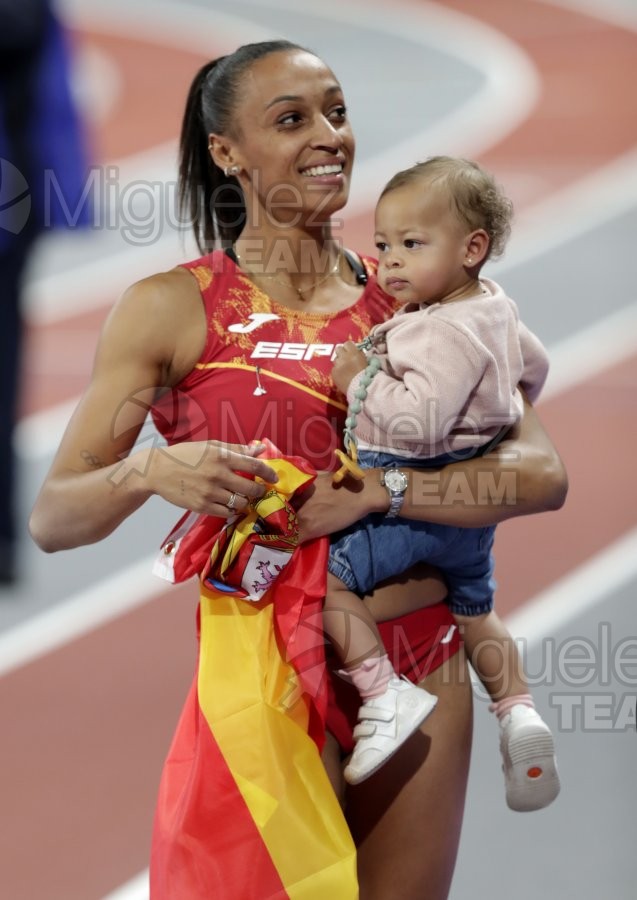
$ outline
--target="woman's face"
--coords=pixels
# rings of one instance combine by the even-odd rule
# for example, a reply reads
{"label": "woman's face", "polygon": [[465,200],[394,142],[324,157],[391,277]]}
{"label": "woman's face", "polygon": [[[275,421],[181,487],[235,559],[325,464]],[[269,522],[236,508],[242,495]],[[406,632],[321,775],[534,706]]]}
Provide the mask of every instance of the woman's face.
{"label": "woman's face", "polygon": [[273,53],[254,63],[245,74],[237,99],[233,138],[226,138],[232,147],[232,162],[241,166],[240,181],[245,191],[248,216],[247,227],[261,227],[255,216],[265,215],[270,224],[287,226],[321,224],[345,204],[348,196],[355,144],[346,111],[342,89],[332,72],[320,59],[305,51],[285,51]]}

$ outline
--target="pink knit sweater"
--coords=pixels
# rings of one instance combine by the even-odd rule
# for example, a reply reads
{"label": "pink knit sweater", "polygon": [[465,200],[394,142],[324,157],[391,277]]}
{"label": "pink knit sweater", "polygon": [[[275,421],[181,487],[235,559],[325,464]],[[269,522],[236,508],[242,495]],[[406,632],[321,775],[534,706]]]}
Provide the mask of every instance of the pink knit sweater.
{"label": "pink knit sweater", "polygon": [[[505,426],[514,424],[522,415],[522,399],[517,387],[522,386],[532,402],[539,395],[548,373],[547,354],[538,338],[520,321],[517,307],[494,281],[484,278],[480,280],[485,292],[463,300],[427,306],[408,305],[372,331],[376,339],[375,350],[381,360],[381,368],[369,386],[362,410],[358,413],[355,433],[359,447],[379,449],[407,457],[431,457],[487,443]],[[361,372],[352,381],[348,390],[348,400],[351,407],[362,376]]]}

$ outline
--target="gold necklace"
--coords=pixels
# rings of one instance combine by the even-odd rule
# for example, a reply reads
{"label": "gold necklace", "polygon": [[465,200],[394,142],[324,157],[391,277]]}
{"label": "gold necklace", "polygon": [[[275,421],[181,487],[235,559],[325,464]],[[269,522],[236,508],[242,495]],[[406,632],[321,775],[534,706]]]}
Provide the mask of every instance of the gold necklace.
{"label": "gold necklace", "polygon": [[288,281],[284,281],[275,275],[268,273],[262,273],[258,274],[252,272],[241,262],[241,258],[235,247],[233,249],[235,257],[241,269],[251,278],[258,277],[262,277],[269,278],[290,289],[295,290],[300,300],[304,301],[303,294],[307,293],[324,283],[329,278],[337,274],[339,270],[341,258],[340,252],[335,263],[331,270],[311,285],[302,289],[296,287]]}

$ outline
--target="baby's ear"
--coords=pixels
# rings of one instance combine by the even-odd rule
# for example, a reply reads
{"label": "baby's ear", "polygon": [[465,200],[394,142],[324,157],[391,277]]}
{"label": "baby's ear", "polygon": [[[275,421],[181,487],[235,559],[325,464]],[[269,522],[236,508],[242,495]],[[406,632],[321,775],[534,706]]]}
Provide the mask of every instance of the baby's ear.
{"label": "baby's ear", "polygon": [[488,234],[484,229],[477,229],[468,236],[465,245],[465,254],[464,265],[471,269],[484,261],[488,253],[490,241]]}

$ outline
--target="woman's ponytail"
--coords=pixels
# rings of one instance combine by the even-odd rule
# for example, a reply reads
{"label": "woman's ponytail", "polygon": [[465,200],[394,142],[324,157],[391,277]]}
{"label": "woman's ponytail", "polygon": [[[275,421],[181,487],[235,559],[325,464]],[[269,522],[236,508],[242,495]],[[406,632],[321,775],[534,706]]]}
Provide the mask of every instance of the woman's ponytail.
{"label": "woman's ponytail", "polygon": [[198,247],[203,254],[212,248],[216,238],[212,207],[215,186],[214,169],[208,148],[208,135],[202,114],[202,96],[204,83],[219,61],[213,60],[202,67],[197,73],[191,85],[187,99],[181,130],[179,152],[179,185],[178,189],[179,217],[180,222],[188,222],[192,225]]}

